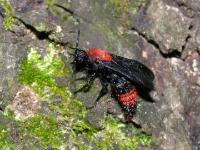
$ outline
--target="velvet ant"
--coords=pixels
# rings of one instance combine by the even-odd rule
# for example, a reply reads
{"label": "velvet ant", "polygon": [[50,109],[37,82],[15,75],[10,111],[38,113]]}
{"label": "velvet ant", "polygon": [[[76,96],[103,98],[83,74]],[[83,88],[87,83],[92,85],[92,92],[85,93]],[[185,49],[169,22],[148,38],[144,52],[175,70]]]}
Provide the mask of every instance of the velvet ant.
{"label": "velvet ant", "polygon": [[130,118],[134,115],[136,106],[138,93],[141,95],[143,94],[140,91],[140,90],[149,92],[154,89],[153,81],[155,76],[151,70],[141,63],[135,60],[129,59],[109,53],[108,51],[98,48],[89,48],[85,50],[79,48],[78,46],[79,42],[80,30],[79,30],[76,44],[75,51],[73,60],[72,65],[73,72],[79,72],[84,71],[86,74],[86,78],[87,84],[80,89],[75,92],[79,92],[85,89],[89,90],[91,85],[95,78],[99,78],[100,82],[101,82],[102,88],[95,102],[96,104],[100,99],[101,97],[108,93],[108,86],[110,85],[112,93],[119,102],[126,117]]}

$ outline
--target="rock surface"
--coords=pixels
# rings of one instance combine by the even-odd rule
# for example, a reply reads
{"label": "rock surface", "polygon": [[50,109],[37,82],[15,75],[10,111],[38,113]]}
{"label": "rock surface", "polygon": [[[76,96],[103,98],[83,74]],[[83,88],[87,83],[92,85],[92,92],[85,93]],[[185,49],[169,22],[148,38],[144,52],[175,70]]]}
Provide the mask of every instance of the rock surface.
{"label": "rock surface", "polygon": [[[76,0],[70,1],[58,0],[54,1],[48,0],[12,0],[11,3],[14,22],[9,30],[5,31],[3,25],[6,19],[5,11],[5,5],[0,4],[0,80],[0,129],[4,132],[0,133],[0,148],[11,149],[15,146],[19,149],[26,149],[32,145],[30,149],[82,149],[77,143],[84,145],[88,149],[138,149],[182,150],[196,150],[200,149],[200,56],[200,2],[196,0],[116,0],[93,1],[89,0]],[[99,47],[124,57],[139,60],[152,69],[155,75],[155,91],[150,92],[154,102],[139,98],[139,104],[135,119],[141,128],[136,131],[135,126],[123,122],[121,109],[116,101],[108,94],[100,100],[95,108],[90,109],[94,104],[101,87],[97,79],[89,92],[82,92],[75,95],[71,93],[82,86],[84,82],[74,80],[75,78],[85,76],[82,74],[72,75],[70,62],[73,61],[70,53],[74,52],[69,47],[75,45],[78,28],[80,32],[80,48]],[[128,140],[132,135],[143,133],[152,137],[154,144],[148,144],[148,138],[141,138],[136,146]],[[49,130],[53,131],[50,135],[44,134]],[[115,140],[107,143],[106,138]],[[33,90],[39,95],[34,96]],[[52,51],[56,47],[58,52]],[[68,105],[68,99],[72,103]],[[55,47],[49,43],[54,43]],[[36,66],[27,66],[31,64]],[[46,124],[45,128],[42,124]]]}

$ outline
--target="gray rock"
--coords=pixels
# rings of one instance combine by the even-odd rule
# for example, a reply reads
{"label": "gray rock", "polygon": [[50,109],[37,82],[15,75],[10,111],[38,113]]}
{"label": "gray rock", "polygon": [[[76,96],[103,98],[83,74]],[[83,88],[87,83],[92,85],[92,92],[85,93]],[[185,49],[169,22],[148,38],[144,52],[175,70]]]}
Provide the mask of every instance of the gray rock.
{"label": "gray rock", "polygon": [[[15,15],[20,19],[15,19],[15,23],[10,32],[4,32],[1,27],[0,44],[0,100],[1,98],[0,108],[2,111],[15,96],[20,86],[16,78],[20,61],[27,53],[28,47],[35,47],[42,56],[46,54],[45,50],[50,40],[67,49],[63,49],[62,55],[65,62],[65,66],[69,68],[71,60],[69,54],[68,41],[72,46],[75,45],[78,27],[81,31],[80,40],[80,48],[98,47],[124,57],[137,59],[144,63],[154,71],[155,75],[155,90],[150,94],[155,101],[154,103],[139,98],[140,106],[135,117],[138,119],[143,131],[152,135],[155,140],[156,149],[171,150],[187,150],[198,149],[200,144],[200,120],[199,116],[200,102],[200,77],[199,79],[200,71],[200,44],[199,7],[200,5],[198,0],[175,0],[179,5],[171,5],[170,0],[154,0],[148,1],[138,10],[137,14],[133,13],[131,6],[118,7],[114,8],[108,1],[91,1],[87,0],[81,1],[74,0],[70,2],[62,1],[58,1],[60,6],[64,6],[62,3],[70,4],[69,8],[72,12],[63,9],[62,7],[55,6],[48,8],[44,1],[37,0],[33,1],[19,1],[13,0],[12,3],[15,11]],[[122,114],[119,106],[109,94],[104,96],[94,109],[91,110],[86,119],[91,125],[97,129],[102,129],[100,122],[104,115],[107,111],[114,115]],[[76,95],[84,104],[88,108],[92,107],[97,96],[101,88],[99,81],[97,79],[88,93],[81,92]],[[83,86],[83,82],[74,81],[74,76],[69,75],[68,79],[58,78],[55,79],[59,87],[69,86],[72,92]],[[197,13],[194,18],[186,16],[179,8],[184,6]],[[13,139],[17,139],[17,128],[13,128],[12,133]],[[46,114],[50,113],[50,109],[45,109],[47,104],[44,105],[44,110],[40,112]],[[11,122],[0,115],[1,122]],[[181,55],[181,58],[175,58],[174,51]],[[0,25],[2,25],[3,18],[0,15]],[[27,149],[29,145],[25,144],[23,148]],[[42,34],[43,38],[38,37],[38,34]],[[79,74],[75,77],[80,77],[84,74]],[[47,36],[48,31],[53,31]],[[139,149],[147,149],[141,146]],[[78,17],[80,23],[76,22]],[[60,103],[63,99],[58,99]],[[26,138],[32,141],[30,137]],[[35,141],[33,139],[32,146]]]}
{"label": "gray rock", "polygon": [[183,46],[185,43],[185,41],[189,34],[190,33],[189,28],[191,23],[191,19],[186,17],[182,13],[177,7],[171,6],[162,1],[158,0],[154,0],[147,4],[147,6],[140,10],[136,16],[133,20],[132,25],[133,28],[137,30],[146,37],[150,41],[160,48],[161,52],[165,54],[173,51],[176,50],[180,52],[183,50]]}
{"label": "gray rock", "polygon": [[180,6],[184,6],[194,10],[196,11],[200,11],[200,1],[198,0],[176,0],[177,2]]}

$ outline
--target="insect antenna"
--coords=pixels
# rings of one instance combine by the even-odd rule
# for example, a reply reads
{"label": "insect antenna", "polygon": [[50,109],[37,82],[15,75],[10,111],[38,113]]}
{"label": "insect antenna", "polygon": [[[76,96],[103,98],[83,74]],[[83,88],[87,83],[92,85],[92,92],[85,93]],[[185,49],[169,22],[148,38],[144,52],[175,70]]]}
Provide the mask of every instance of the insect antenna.
{"label": "insect antenna", "polygon": [[80,34],[80,29],[78,29],[78,32],[76,42],[76,49],[80,49],[77,47],[79,46]]}
{"label": "insect antenna", "polygon": [[[78,29],[77,37],[76,42],[76,43],[75,47],[68,47],[77,51],[78,50],[84,51],[84,50],[79,48],[79,44],[80,36],[80,29]],[[75,53],[76,53],[76,52],[75,51]]]}
{"label": "insect antenna", "polygon": [[[83,52],[83,50],[79,48],[79,44],[80,36],[80,29],[78,29],[77,37],[76,42],[76,43],[75,47],[70,47],[72,46],[68,47],[75,50],[75,53],[70,53],[68,54],[74,56],[76,54],[77,50],[82,50]],[[78,20],[78,22],[79,22],[79,21]]]}

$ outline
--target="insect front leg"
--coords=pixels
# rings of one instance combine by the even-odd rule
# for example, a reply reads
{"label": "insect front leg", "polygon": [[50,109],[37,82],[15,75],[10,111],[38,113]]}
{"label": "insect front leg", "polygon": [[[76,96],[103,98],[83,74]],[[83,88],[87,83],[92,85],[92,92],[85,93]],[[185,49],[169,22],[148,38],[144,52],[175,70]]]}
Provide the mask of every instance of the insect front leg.
{"label": "insect front leg", "polygon": [[96,76],[96,74],[94,73],[90,74],[88,74],[87,77],[83,77],[76,80],[79,80],[86,79],[86,84],[82,87],[73,93],[75,94],[82,91],[87,92],[88,92],[90,88],[92,83],[94,80]]}
{"label": "insect front leg", "polygon": [[108,93],[108,83],[104,78],[100,78],[100,83],[101,81],[102,88],[95,102],[94,106],[96,106],[97,102],[105,95]]}

